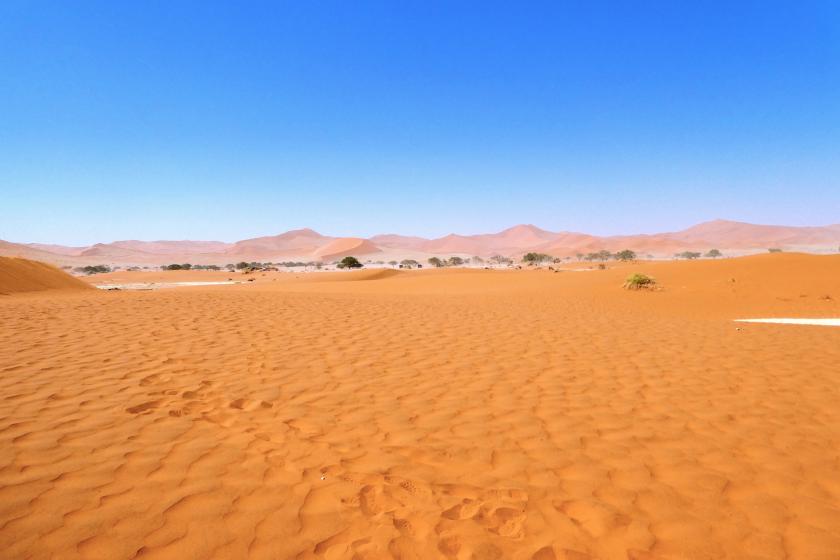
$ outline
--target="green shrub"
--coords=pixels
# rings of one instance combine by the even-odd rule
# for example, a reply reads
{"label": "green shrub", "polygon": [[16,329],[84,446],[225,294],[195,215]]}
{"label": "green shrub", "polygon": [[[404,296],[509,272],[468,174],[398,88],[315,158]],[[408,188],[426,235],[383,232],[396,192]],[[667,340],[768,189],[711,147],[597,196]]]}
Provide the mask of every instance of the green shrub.
{"label": "green shrub", "polygon": [[363,264],[356,258],[352,256],[345,256],[337,265],[337,267],[342,269],[349,268],[353,269],[358,268],[362,268]]}
{"label": "green shrub", "polygon": [[89,275],[94,274],[111,272],[111,268],[105,265],[94,265],[96,266],[87,265],[89,266],[79,267],[72,269],[77,272],[84,273]]}
{"label": "green shrub", "polygon": [[626,289],[637,290],[653,288],[656,284],[655,279],[644,274],[636,273],[629,276],[625,282],[623,287]]}
{"label": "green shrub", "polygon": [[636,254],[634,251],[627,249],[618,252],[614,255],[617,260],[626,261],[631,261],[636,259]]}
{"label": "green shrub", "polygon": [[552,257],[546,254],[533,252],[529,252],[523,256],[522,261],[527,263],[530,265],[539,264],[546,261],[551,261]]}
{"label": "green shrub", "polygon": [[675,255],[678,258],[683,258],[688,260],[692,260],[697,259],[701,256],[701,252],[697,252],[685,251],[686,252],[679,253]]}

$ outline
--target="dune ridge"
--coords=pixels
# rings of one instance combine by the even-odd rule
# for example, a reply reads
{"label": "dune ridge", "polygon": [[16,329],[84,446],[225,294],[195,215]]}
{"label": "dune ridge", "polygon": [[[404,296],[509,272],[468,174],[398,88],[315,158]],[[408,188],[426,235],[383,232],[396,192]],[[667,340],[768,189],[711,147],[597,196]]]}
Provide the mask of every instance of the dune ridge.
{"label": "dune ridge", "polygon": [[77,291],[90,289],[90,285],[85,282],[66,273],[50,265],[35,261],[19,258],[0,257],[0,295],[6,295],[47,290]]}
{"label": "dune ridge", "polygon": [[326,236],[307,228],[229,243],[214,241],[122,241],[95,244],[89,247],[69,247],[45,244],[18,244],[0,241],[0,255],[24,257],[59,264],[159,264],[180,263],[223,264],[238,261],[330,260],[345,256],[350,252],[383,260],[424,259],[434,255],[490,256],[497,255],[518,257],[527,252],[540,252],[560,257],[603,250],[614,251],[632,249],[641,255],[668,256],[687,250],[704,252],[714,248],[739,254],[777,248],[793,251],[832,253],[840,250],[840,224],[819,227],[758,225],[724,220],[712,220],[675,232],[633,235],[599,236],[575,232],[551,232],[529,224],[517,225],[497,233],[469,235],[451,234],[435,239],[392,234],[376,235],[368,239]]}

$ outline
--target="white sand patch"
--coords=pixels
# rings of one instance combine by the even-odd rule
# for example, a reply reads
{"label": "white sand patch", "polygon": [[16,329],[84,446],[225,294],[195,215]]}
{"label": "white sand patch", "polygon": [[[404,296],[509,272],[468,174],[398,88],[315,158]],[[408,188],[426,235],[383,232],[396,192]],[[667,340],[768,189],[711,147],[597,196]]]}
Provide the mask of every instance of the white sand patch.
{"label": "white sand patch", "polygon": [[827,326],[840,326],[840,318],[760,318],[758,319],[737,319],[736,322],[761,323],[786,324],[808,325]]}
{"label": "white sand patch", "polygon": [[229,285],[243,283],[234,281],[191,281],[189,282],[146,283],[103,284],[94,285],[98,288],[105,290],[149,290],[189,286]]}

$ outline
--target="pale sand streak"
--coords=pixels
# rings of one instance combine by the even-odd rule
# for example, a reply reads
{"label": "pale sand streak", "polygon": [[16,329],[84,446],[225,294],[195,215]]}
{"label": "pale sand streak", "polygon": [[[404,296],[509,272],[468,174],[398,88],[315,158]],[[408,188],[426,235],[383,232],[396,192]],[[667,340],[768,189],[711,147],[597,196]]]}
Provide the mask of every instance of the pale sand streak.
{"label": "pale sand streak", "polygon": [[759,319],[737,319],[736,322],[755,323],[791,324],[802,325],[833,326],[840,326],[840,318],[761,318]]}

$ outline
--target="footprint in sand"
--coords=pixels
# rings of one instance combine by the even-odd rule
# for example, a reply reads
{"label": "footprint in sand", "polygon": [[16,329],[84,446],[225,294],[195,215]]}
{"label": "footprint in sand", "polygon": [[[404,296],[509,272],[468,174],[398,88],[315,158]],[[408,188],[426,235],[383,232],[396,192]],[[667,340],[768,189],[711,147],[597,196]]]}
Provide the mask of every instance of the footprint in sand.
{"label": "footprint in sand", "polygon": [[273,404],[265,401],[257,401],[245,398],[241,398],[233,400],[229,404],[230,408],[247,411],[255,410],[259,408],[265,409],[273,407]]}
{"label": "footprint in sand", "polygon": [[126,411],[132,414],[139,414],[144,412],[153,410],[159,406],[160,402],[159,399],[155,401],[150,401],[146,402],[127,408]]}

